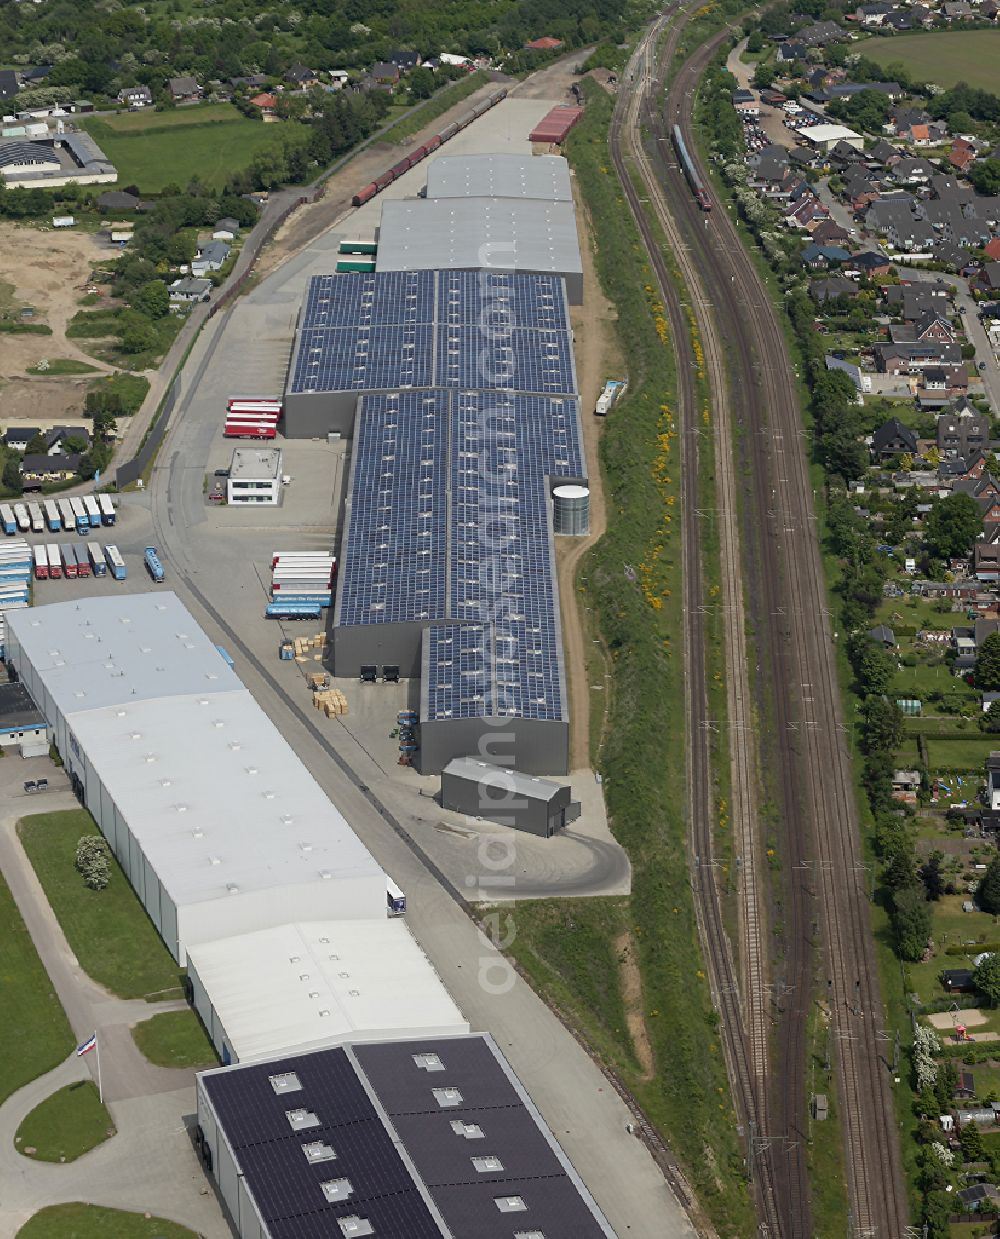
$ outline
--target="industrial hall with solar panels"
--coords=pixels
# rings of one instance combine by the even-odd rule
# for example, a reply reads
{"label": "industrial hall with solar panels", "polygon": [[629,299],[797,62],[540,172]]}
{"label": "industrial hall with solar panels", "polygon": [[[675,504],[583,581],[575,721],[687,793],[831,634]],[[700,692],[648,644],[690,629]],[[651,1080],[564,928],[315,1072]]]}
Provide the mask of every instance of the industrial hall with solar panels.
{"label": "industrial hall with solar panels", "polygon": [[[313,275],[301,308],[285,393],[286,437],[350,439],[332,630],[333,670],[338,677],[420,678],[419,744],[412,761],[423,774],[439,774],[452,759],[482,754],[481,742],[502,727],[510,760],[526,774],[566,774],[569,767],[569,720],[554,537],[589,532],[589,495],[566,277],[580,260],[566,161],[550,160],[535,174],[530,157],[496,169],[475,157],[443,161],[428,186],[441,185],[442,203],[469,201],[476,178],[492,189],[506,176],[514,188],[506,203],[533,202],[530,193],[547,194],[571,218],[572,236],[562,233],[559,252],[574,251],[558,271],[538,270],[530,231],[524,254],[513,244],[494,265],[490,245],[481,245],[483,267],[470,268],[469,244],[452,251],[439,267]],[[390,243],[395,213],[384,207],[378,249]],[[424,252],[443,255],[430,214]]]}

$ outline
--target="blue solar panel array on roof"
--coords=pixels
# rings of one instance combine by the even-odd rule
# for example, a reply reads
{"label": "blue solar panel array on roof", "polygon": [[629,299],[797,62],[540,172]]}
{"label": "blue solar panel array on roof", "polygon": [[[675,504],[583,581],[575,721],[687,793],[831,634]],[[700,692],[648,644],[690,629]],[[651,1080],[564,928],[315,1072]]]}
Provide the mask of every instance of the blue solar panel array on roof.
{"label": "blue solar panel array on roof", "polygon": [[441,619],[446,614],[446,491],[442,483],[447,461],[449,401],[445,392],[415,391],[367,396],[355,435],[349,522],[345,544],[338,606],[341,624],[370,624]]}
{"label": "blue solar panel array on roof", "polygon": [[556,276],[482,270],[478,271],[442,271],[438,273],[437,322],[451,326],[472,325],[484,327],[533,328],[566,331],[570,328],[564,281]]}
{"label": "blue solar panel array on roof", "polygon": [[492,627],[489,623],[435,624],[427,633],[429,661],[426,689],[430,718],[480,718],[492,715],[495,692],[492,671]]}
{"label": "blue solar panel array on roof", "polygon": [[431,271],[416,272],[354,273],[315,276],[310,280],[300,321],[301,329],[425,323],[433,322],[435,311],[435,273]]}
{"label": "blue solar panel array on roof", "polygon": [[415,387],[430,387],[432,380],[433,328],[427,324],[404,325],[395,324],[384,326],[363,326],[306,330],[301,333],[290,389],[294,393],[342,391],[379,391]]}
{"label": "blue solar panel array on roof", "polygon": [[494,389],[510,392],[526,392],[542,394],[572,394],[576,389],[575,370],[569,333],[565,331],[526,328],[496,329],[485,332],[478,325],[438,325],[437,333],[436,381],[438,386],[465,389]]}

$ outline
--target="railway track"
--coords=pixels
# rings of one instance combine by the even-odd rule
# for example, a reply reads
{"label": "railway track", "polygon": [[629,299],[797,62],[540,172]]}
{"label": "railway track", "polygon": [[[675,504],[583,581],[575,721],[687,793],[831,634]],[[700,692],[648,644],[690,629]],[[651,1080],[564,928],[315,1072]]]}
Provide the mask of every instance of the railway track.
{"label": "railway track", "polygon": [[[746,657],[738,544],[732,525],[723,531],[724,595],[726,600],[731,719],[735,719],[741,740],[733,749],[733,819],[744,831],[741,894],[741,939],[744,946],[743,986],[738,985],[738,971],[724,926],[712,858],[715,815],[710,744],[711,720],[707,692],[704,576],[702,568],[698,481],[700,424],[697,394],[691,367],[678,366],[678,416],[681,429],[683,552],[685,619],[686,711],[689,742],[688,797],[695,901],[714,997],[722,1018],[723,1040],[735,1104],[748,1136],[749,1161],[766,1234],[781,1235],[779,1203],[771,1146],[755,1139],[767,1129],[767,1071],[769,1030],[763,1002],[767,972],[756,870],[759,843],[755,811],[757,781],[753,748],[743,712],[752,700],[746,680]],[[636,223],[644,240],[675,340],[684,339],[688,329],[684,310],[626,165],[623,144],[642,175],[659,221],[678,254],[680,241],[661,195],[640,138],[641,109],[656,80],[656,46],[670,20],[681,8],[674,5],[646,33],[634,52],[627,77],[633,88],[619,94],[610,140],[612,157]],[[724,420],[718,428],[716,468],[731,491],[734,485],[728,447],[728,431]],[[675,29],[666,40],[664,62],[672,58],[679,32]],[[720,373],[721,355],[712,336],[712,366]]]}
{"label": "railway track", "polygon": [[[825,1001],[837,1046],[836,1061],[853,1235],[895,1239],[906,1232],[908,1213],[886,1057],[888,1043],[872,937],[849,751],[846,744],[836,666],[796,382],[779,318],[726,210],[715,210],[707,220],[696,207],[677,168],[664,168],[664,184],[689,249],[683,251],[713,309],[712,317],[728,346],[732,397],[751,477],[745,523],[752,555],[750,593],[759,599],[761,684],[770,684],[776,770],[795,876],[788,883],[790,1003],[779,1034],[780,1074],[804,1071],[804,1026],[809,1004],[812,898],[825,945]],[[785,1143],[786,1157],[775,1159],[783,1205],[784,1234],[809,1235],[808,1198],[802,1155],[805,1113],[781,1106],[784,1082],[772,1091],[774,1130],[768,1135]],[[666,129],[678,123],[702,176],[690,118],[698,83],[725,31],[696,52],[678,71],[667,98],[664,116],[657,111],[649,119]],[[786,1092],[805,1096],[798,1076]]]}

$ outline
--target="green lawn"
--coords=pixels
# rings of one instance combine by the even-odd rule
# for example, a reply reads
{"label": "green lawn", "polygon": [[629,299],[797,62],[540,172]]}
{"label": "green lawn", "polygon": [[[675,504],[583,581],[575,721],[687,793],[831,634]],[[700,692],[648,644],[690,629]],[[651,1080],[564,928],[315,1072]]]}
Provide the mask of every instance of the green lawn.
{"label": "green lawn", "polygon": [[48,1207],[33,1216],[17,1233],[16,1239],[197,1239],[196,1233],[175,1223],[159,1218],[81,1203],[73,1203]]}
{"label": "green lawn", "polygon": [[47,364],[43,367],[36,365],[28,368],[27,373],[35,375],[45,375],[58,376],[77,375],[96,372],[97,367],[74,359],[67,359],[58,358],[47,360]]}
{"label": "green lawn", "polygon": [[193,1010],[162,1012],[136,1025],[132,1030],[133,1039],[144,1056],[155,1065],[176,1068],[202,1068],[218,1065],[218,1058],[201,1022]]}
{"label": "green lawn", "polygon": [[949,88],[959,81],[995,93],[1000,93],[1000,30],[977,30],[968,32],[953,31],[919,35],[897,35],[889,39],[875,38],[858,45],[865,57],[885,66],[895,63],[902,63],[916,79]]}
{"label": "green lawn", "polygon": [[57,1066],[74,1048],[73,1036],[61,1005],[35,949],[8,888],[0,877],[0,1009],[4,1014],[5,1033],[10,1049],[0,1059],[0,1103],[27,1083]]}
{"label": "green lawn", "polygon": [[227,123],[247,119],[230,103],[206,103],[200,105],[170,109],[159,112],[152,110],[144,110],[137,112],[123,112],[113,115],[84,119],[83,124],[100,124],[120,134],[146,133],[204,124]]}
{"label": "green lawn", "polygon": [[[213,105],[211,109],[180,109],[173,113],[135,114],[113,119],[135,121],[136,125],[114,127],[104,119],[84,119],[84,124],[117,167],[120,185],[136,184],[144,193],[159,193],[169,184],[186,185],[195,173],[203,184],[211,188],[222,188],[231,174],[246,167],[258,149],[287,143],[303,134],[303,126],[295,122],[280,122],[266,125],[242,116],[228,105]],[[172,118],[168,124],[148,124],[168,115]],[[220,109],[224,110],[224,116],[214,114]]]}
{"label": "green lawn", "polygon": [[99,1098],[98,1089],[91,1080],[73,1082],[48,1097],[25,1117],[16,1133],[15,1142],[19,1152],[40,1161],[57,1162],[72,1162],[116,1134],[113,1120]]}
{"label": "green lawn", "polygon": [[968,739],[946,739],[932,738],[927,741],[928,766],[931,771],[965,771],[982,774],[986,759],[990,752],[998,748],[998,738],[994,736],[984,736],[979,733],[971,733]]}
{"label": "green lawn", "polygon": [[75,867],[75,850],[80,836],[99,833],[90,815],[83,809],[25,817],[18,825],[20,838],[74,953],[89,976],[122,998],[154,998],[179,996],[180,969],[170,955],[113,856],[111,860],[112,877],[109,886],[101,892],[88,889]]}

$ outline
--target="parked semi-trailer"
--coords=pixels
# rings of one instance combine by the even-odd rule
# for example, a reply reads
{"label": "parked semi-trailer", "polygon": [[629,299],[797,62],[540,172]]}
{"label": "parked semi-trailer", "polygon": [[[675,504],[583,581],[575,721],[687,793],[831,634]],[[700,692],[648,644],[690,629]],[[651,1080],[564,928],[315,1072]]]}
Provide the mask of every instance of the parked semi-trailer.
{"label": "parked semi-trailer", "polygon": [[151,546],[147,546],[144,551],[144,560],[146,568],[154,582],[158,583],[162,583],[165,577],[165,572],[156,548]]}
{"label": "parked semi-trailer", "polygon": [[0,524],[2,524],[4,533],[9,536],[13,536],[17,531],[17,525],[12,506],[3,503],[0,507]]}
{"label": "parked semi-trailer", "polygon": [[107,575],[107,565],[102,547],[100,543],[91,541],[87,549],[91,568],[95,577],[102,577]]}
{"label": "parked semi-trailer", "polygon": [[74,526],[78,534],[85,535],[89,533],[90,525],[90,521],[83,503],[82,499],[78,497],[72,497],[70,500],[70,505],[73,516]]}
{"label": "parked semi-trailer", "polygon": [[36,544],[33,549],[34,571],[35,579],[40,580],[47,579],[49,575],[47,549],[45,545]]}
{"label": "parked semi-trailer", "polygon": [[67,532],[73,531],[76,527],[75,516],[69,499],[61,499],[57,501],[63,529]]}
{"label": "parked semi-trailer", "polygon": [[31,525],[32,532],[41,533],[45,531],[45,522],[43,512],[40,504],[33,502],[28,502],[27,507]]}
{"label": "parked semi-trailer", "polygon": [[85,495],[83,499],[84,508],[91,528],[99,527],[102,523],[101,518],[101,511],[95,495]]}
{"label": "parked semi-trailer", "polygon": [[116,519],[116,513],[114,505],[109,495],[105,493],[101,493],[97,497],[99,505],[102,523],[104,526],[111,526],[115,525]]}
{"label": "parked semi-trailer", "polygon": [[91,574],[91,566],[87,547],[78,544],[74,546],[74,553],[77,565],[77,576],[90,578]]}
{"label": "parked semi-trailer", "polygon": [[127,576],[127,570],[123,559],[116,545],[109,544],[105,549],[105,556],[112,575],[115,580],[125,580]]}
{"label": "parked semi-trailer", "polygon": [[317,604],[286,604],[279,602],[273,602],[266,607],[265,617],[286,620],[304,620],[308,619],[319,620],[321,616],[321,607]]}
{"label": "parked semi-trailer", "polygon": [[406,898],[404,893],[392,879],[386,875],[387,901],[387,911],[390,916],[396,916],[406,914]]}
{"label": "parked semi-trailer", "polygon": [[62,575],[62,563],[58,544],[46,544],[49,573],[50,579],[60,579]]}
{"label": "parked semi-trailer", "polygon": [[44,509],[48,530],[51,532],[57,532],[61,530],[62,524],[58,508],[55,502],[47,499],[44,503]]}
{"label": "parked semi-trailer", "polygon": [[63,567],[63,571],[66,578],[75,578],[77,575],[77,563],[74,548],[72,544],[61,544],[59,549]]}
{"label": "parked semi-trailer", "polygon": [[21,532],[29,532],[31,527],[31,522],[26,505],[23,503],[16,503],[14,506],[14,515],[17,527]]}

